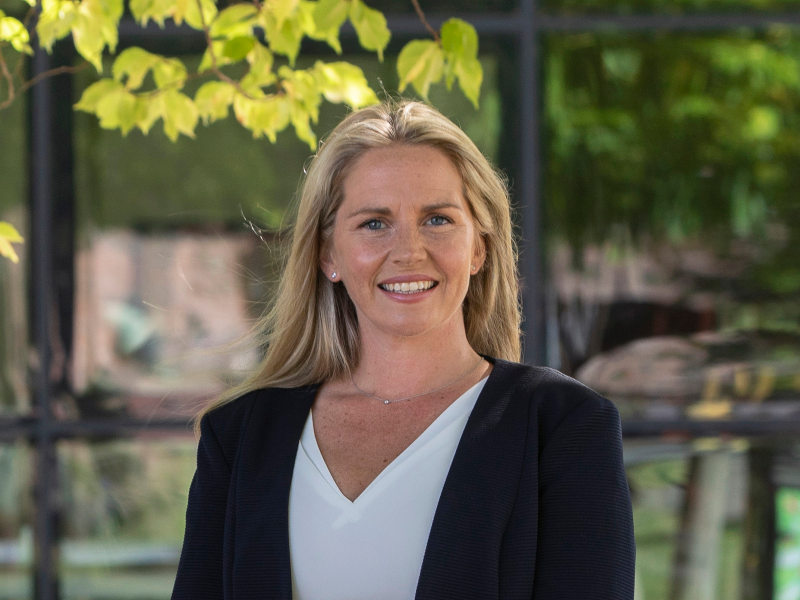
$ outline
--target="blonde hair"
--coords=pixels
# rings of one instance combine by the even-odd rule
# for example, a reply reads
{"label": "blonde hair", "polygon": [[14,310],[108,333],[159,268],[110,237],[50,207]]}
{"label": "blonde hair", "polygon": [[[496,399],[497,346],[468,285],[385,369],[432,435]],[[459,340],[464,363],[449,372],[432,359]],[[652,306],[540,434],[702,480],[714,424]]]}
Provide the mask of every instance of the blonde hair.
{"label": "blonde hair", "polygon": [[520,310],[516,269],[517,253],[513,237],[508,189],[504,175],[493,167],[464,132],[434,108],[418,102],[390,100],[351,112],[329,135],[310,164],[303,182],[288,259],[274,302],[253,329],[253,337],[265,351],[264,359],[244,381],[228,390],[201,410],[195,421],[196,431],[203,415],[250,391],[265,387],[299,387],[339,377],[358,366],[360,349],[356,312],[344,286],[330,281],[320,269],[320,254],[330,239],[337,210],[343,199],[343,183],[352,165],[368,150],[396,144],[423,145],[439,149],[453,162],[463,181],[463,192],[486,250],[486,258],[482,269],[471,278],[463,309],[467,339],[476,352],[512,361],[520,360]]}

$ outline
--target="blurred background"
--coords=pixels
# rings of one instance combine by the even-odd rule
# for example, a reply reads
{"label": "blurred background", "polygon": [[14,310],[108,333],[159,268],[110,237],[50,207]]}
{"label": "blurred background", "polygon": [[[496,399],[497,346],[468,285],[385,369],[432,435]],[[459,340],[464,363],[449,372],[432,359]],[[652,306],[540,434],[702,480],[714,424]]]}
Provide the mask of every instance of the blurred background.
{"label": "blurred background", "polygon": [[[428,0],[422,4],[433,26],[458,15],[477,27],[485,76],[478,111],[459,93],[434,87],[430,101],[458,124],[510,178],[521,245],[526,363],[548,365],[579,379],[614,401],[622,414],[626,464],[633,501],[637,547],[636,600],[800,600],[800,41],[800,0]],[[69,600],[168,599],[181,547],[188,488],[195,466],[196,441],[186,423],[197,408],[258,360],[252,351],[218,348],[238,340],[268,300],[279,270],[283,227],[310,149],[287,129],[274,144],[253,138],[231,118],[199,129],[197,139],[171,143],[158,128],[146,136],[102,130],[95,117],[71,110],[93,73],[55,76],[0,114],[0,216],[24,233],[19,265],[0,260],[0,600],[40,600],[44,581]],[[426,35],[409,1],[382,0],[394,36],[384,63],[361,51],[351,28],[342,31],[345,59],[361,66],[374,90],[397,90],[395,56],[406,39]],[[130,21],[121,28],[121,49],[133,44],[198,62],[205,45],[201,33],[172,26],[141,29]],[[62,41],[51,56],[36,55],[32,70],[75,63],[74,48]],[[317,133],[326,133],[347,113],[342,106],[324,105]],[[305,41],[298,66],[332,54],[326,46]]]}

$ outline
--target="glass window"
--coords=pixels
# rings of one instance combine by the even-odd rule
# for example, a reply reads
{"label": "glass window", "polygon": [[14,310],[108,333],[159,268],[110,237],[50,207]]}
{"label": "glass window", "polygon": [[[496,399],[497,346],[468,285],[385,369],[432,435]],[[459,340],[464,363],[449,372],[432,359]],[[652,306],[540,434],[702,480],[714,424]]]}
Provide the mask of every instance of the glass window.
{"label": "glass window", "polygon": [[[303,169],[311,154],[308,145],[296,139],[292,129],[280,133],[276,145],[265,139],[256,140],[232,118],[197,129],[197,138],[170,142],[156,124],[148,137],[135,130],[123,138],[118,131],[101,130],[94,115],[75,113],[76,194],[78,209],[78,248],[76,258],[76,301],[72,379],[78,397],[64,400],[59,414],[68,418],[130,416],[144,418],[189,416],[201,402],[219,392],[257,360],[258,350],[234,345],[250,330],[278,276],[282,236]],[[457,88],[448,93],[442,84],[430,94],[432,102],[464,128],[488,156],[497,153],[500,125],[500,105],[494,58],[484,59],[485,76],[480,108],[477,112]],[[388,57],[382,65],[375,57],[351,56],[345,58],[361,66],[374,89],[397,89],[395,59]],[[322,137],[347,113],[347,107],[323,103],[316,133]],[[81,73],[79,90],[89,83],[89,70]],[[297,67],[311,66],[314,59],[307,57]]]}
{"label": "glass window", "polygon": [[[20,261],[16,263],[0,257],[0,366],[0,417],[29,412],[31,403],[27,380],[28,340],[27,278],[29,247],[28,243],[13,244]],[[0,214],[0,221],[10,222],[25,239],[29,241],[28,202],[27,124],[25,97],[17,98],[8,108],[0,112]],[[0,85],[0,101],[5,100],[6,88]]]}
{"label": "glass window", "polygon": [[34,455],[24,442],[10,444],[6,443],[0,444],[0,523],[0,600],[33,600],[33,545],[32,522],[34,512],[33,503],[33,489]]}
{"label": "glass window", "polygon": [[671,15],[695,13],[715,13],[780,12],[796,11],[798,7],[798,0],[544,0],[541,4],[543,11],[550,13],[573,14],[616,14],[659,13]]}
{"label": "glass window", "polygon": [[191,434],[180,437],[148,433],[135,438],[92,442],[74,440],[59,442],[58,455],[62,503],[60,541],[60,581],[64,598],[85,600],[100,599],[152,600],[170,597],[180,555],[189,487],[196,463],[196,442]]}

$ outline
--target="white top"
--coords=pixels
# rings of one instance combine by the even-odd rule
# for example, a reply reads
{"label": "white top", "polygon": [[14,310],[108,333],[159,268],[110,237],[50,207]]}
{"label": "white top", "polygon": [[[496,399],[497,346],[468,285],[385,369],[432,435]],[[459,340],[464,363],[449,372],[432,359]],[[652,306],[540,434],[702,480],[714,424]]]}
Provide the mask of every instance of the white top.
{"label": "white top", "polygon": [[317,445],[311,412],[303,430],[295,462],[289,500],[289,527],[293,596],[297,600],[413,600],[430,529],[443,485],[467,420],[486,381],[485,377],[457,399],[352,502],[342,494],[330,473]]}

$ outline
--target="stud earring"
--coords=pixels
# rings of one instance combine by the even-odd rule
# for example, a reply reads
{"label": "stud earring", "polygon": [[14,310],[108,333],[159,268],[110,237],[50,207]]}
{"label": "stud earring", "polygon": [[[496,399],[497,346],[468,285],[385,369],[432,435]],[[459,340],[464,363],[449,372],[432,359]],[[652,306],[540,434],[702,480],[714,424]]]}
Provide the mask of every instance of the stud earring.
{"label": "stud earring", "polygon": [[338,273],[334,272],[331,274],[331,278],[334,279],[336,278],[337,274]]}

